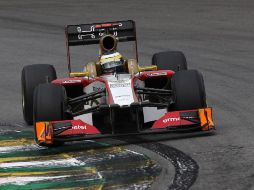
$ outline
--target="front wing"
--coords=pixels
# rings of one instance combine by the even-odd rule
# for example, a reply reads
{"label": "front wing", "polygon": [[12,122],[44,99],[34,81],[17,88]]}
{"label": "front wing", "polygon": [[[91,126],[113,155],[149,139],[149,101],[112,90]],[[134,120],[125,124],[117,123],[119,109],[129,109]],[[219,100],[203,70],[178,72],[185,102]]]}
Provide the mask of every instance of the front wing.
{"label": "front wing", "polygon": [[102,134],[96,127],[89,124],[79,119],[77,120],[69,120],[46,122],[37,122],[35,125],[35,130],[36,142],[40,145],[44,145],[46,146],[54,144],[55,142],[59,142],[74,141],[92,139],[108,137],[112,137],[135,134],[135,135],[140,134],[160,133],[172,131],[181,131],[193,129],[198,129],[203,131],[207,131],[215,128],[212,116],[212,108],[201,108],[203,109],[189,110],[168,112],[163,116],[153,123],[149,129],[138,129],[137,132],[116,134]]}

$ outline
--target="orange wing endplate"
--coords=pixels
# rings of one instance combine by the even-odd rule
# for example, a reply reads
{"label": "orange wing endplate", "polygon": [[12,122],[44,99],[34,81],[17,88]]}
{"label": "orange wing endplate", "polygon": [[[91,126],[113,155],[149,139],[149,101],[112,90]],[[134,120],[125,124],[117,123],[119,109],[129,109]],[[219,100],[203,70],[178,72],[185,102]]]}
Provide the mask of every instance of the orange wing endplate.
{"label": "orange wing endplate", "polygon": [[210,108],[199,109],[199,111],[200,123],[203,131],[207,131],[211,129],[214,129],[215,128],[212,116],[212,108],[208,107]]}
{"label": "orange wing endplate", "polygon": [[52,125],[48,122],[37,122],[36,125],[36,137],[38,142],[39,140],[39,143],[44,143],[50,145],[48,144],[53,144],[53,129]]}

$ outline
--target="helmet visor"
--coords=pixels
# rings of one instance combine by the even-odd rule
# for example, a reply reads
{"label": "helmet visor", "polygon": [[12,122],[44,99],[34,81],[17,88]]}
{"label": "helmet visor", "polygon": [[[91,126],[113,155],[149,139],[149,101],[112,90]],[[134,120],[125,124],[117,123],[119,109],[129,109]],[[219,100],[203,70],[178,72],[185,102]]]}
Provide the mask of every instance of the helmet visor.
{"label": "helmet visor", "polygon": [[102,68],[105,69],[109,69],[119,66],[123,64],[121,60],[117,61],[112,61],[105,63],[102,64]]}

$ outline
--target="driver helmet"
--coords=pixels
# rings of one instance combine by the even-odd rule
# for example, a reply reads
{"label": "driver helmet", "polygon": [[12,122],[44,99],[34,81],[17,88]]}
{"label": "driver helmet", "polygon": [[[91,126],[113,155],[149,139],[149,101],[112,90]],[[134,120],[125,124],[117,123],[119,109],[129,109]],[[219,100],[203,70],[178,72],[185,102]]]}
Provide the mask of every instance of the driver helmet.
{"label": "driver helmet", "polygon": [[116,52],[109,51],[111,52],[107,52],[100,57],[100,62],[102,70],[102,74],[110,74],[115,73],[124,72],[124,61],[122,55],[118,52],[114,51]]}

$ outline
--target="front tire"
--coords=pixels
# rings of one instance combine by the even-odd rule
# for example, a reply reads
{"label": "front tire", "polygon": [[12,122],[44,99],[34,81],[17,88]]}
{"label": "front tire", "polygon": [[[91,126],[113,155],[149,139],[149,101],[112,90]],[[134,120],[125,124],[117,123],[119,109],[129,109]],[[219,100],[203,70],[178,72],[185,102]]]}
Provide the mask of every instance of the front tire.
{"label": "front tire", "polygon": [[206,95],[203,77],[201,73],[196,70],[184,70],[182,71],[176,72],[172,78],[171,82],[174,99],[173,109],[176,110],[188,110],[202,108],[207,107],[206,100]]}
{"label": "front tire", "polygon": [[[66,102],[67,98],[65,88],[62,86],[49,83],[45,83],[47,84],[41,84],[35,89],[34,96],[34,105],[33,109],[34,121],[34,126],[36,122],[43,121],[58,121],[67,119],[65,112],[66,110]],[[51,145],[46,145],[48,144],[38,142],[37,138],[35,137],[36,142],[41,146],[55,146],[61,145],[64,143],[59,143],[53,142],[53,144]]]}
{"label": "front tire", "polygon": [[66,92],[63,86],[48,83],[44,84],[40,84],[35,90],[34,95],[34,105],[33,109],[34,117],[34,122],[45,121],[51,121],[64,120],[66,117],[65,113],[66,109],[66,101],[67,99]]}

